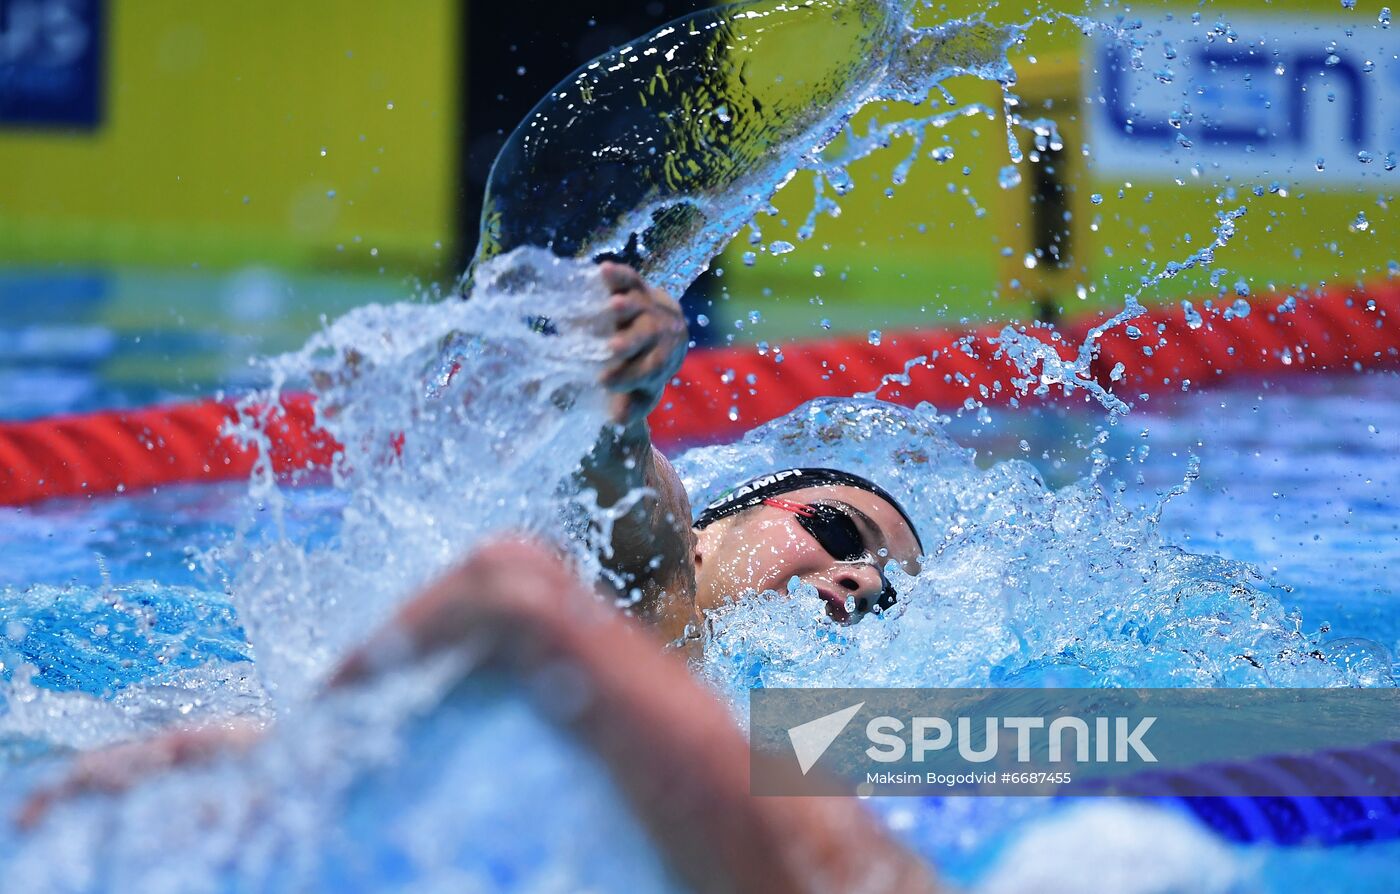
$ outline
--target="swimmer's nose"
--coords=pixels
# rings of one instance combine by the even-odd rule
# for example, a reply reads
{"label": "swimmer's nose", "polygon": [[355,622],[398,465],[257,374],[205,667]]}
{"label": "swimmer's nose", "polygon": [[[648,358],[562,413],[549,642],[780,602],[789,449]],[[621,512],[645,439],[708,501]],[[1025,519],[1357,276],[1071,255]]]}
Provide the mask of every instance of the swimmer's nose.
{"label": "swimmer's nose", "polygon": [[851,564],[843,563],[835,568],[834,581],[841,589],[844,595],[853,595],[859,604],[863,599],[868,604],[873,604],[883,589],[884,583],[880,570],[872,563],[865,562]]}

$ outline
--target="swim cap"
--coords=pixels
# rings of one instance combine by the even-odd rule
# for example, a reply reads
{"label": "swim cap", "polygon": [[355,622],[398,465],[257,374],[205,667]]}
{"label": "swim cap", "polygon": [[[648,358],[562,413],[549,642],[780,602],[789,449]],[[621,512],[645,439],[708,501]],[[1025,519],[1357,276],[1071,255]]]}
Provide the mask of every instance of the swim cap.
{"label": "swim cap", "polygon": [[694,524],[695,528],[703,528],[720,519],[761,503],[764,499],[795,490],[818,486],[841,485],[863,489],[890,504],[901,516],[912,532],[921,553],[923,548],[916,526],[901,504],[887,491],[868,479],[852,473],[826,468],[792,468],[752,478],[729,490],[705,507]]}

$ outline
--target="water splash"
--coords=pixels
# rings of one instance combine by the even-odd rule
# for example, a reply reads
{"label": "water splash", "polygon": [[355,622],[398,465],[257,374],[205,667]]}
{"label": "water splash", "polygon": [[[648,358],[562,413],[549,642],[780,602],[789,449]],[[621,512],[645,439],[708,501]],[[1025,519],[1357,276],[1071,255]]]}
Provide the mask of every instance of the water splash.
{"label": "water splash", "polygon": [[883,619],[837,628],[824,619],[819,599],[777,593],[738,603],[714,615],[703,670],[741,708],[749,686],[1283,686],[1339,685],[1346,672],[1314,655],[1316,643],[1285,608],[1279,592],[1243,563],[1185,553],[1166,542],[1157,528],[1165,502],[1185,492],[1185,483],[1162,496],[1154,510],[1142,514],[1095,476],[1058,490],[1049,489],[1033,465],[1011,460],[983,470],[944,433],[944,420],[929,406],[906,410],[870,399],[817,400],[747,435],[740,444],[694,449],[679,460],[676,467],[699,503],[746,476],[774,468],[808,465],[850,469],[878,480],[907,506],[930,553],[924,572],[911,581],[891,566],[891,579],[906,597]]}
{"label": "water splash", "polygon": [[[1092,478],[1056,492],[1024,461],[978,469],[972,452],[953,443],[934,408],[903,409],[871,400],[824,400],[809,405],[734,444],[691,451],[676,463],[697,505],[746,474],[789,464],[831,464],[877,478],[905,504],[922,530],[932,558],[916,580],[889,570],[903,597],[890,615],[847,628],[831,625],[810,593],[756,595],[714,615],[702,673],[739,707],[749,685],[1344,685],[1375,680],[1365,644],[1338,643],[1325,653],[1283,606],[1280,592],[1243,564],[1185,553],[1163,540],[1154,517],[1126,506],[1108,483]],[[539,720],[525,702],[485,681],[444,698],[449,666],[388,679],[378,688],[305,707],[277,698],[278,722],[266,745],[249,757],[155,780],[124,798],[77,804],[23,844],[0,834],[0,856],[8,876],[39,890],[196,890],[230,883],[289,889],[367,884],[391,888],[452,881],[481,891],[572,890],[588,879],[610,890],[669,890],[651,849],[594,761]],[[878,806],[891,825],[929,854],[945,857],[986,845],[1051,808],[1008,801],[932,807],[902,801]],[[515,510],[490,508],[499,491],[487,491],[451,503],[508,525]],[[424,540],[405,523],[382,531],[407,550]],[[305,606],[338,623],[338,606]],[[346,557],[308,561],[334,572]],[[23,792],[26,780],[10,773],[6,789]],[[1056,827],[1066,836],[1085,828],[1068,819]],[[269,625],[259,644],[276,648],[276,630]],[[402,595],[386,584],[378,594],[390,603]],[[346,596],[332,577],[326,590]]]}
{"label": "water splash", "polygon": [[[800,169],[813,173],[819,196],[804,233],[853,185],[846,166],[907,135],[920,152],[927,131],[967,116],[1005,117],[1010,161],[1020,158],[1012,126],[1057,141],[1050,124],[1020,118],[1008,93],[1001,110],[975,105],[856,131],[846,121],[872,99],[922,101],[945,77],[965,72],[1013,85],[1004,50],[1023,32],[973,19],[936,28],[912,28],[908,2],[798,3],[752,2],[685,20],[586,67],[534,111],[496,167],[471,301],[362,308],[268,368],[274,389],[308,381],[319,393],[320,420],[345,446],[331,482],[343,499],[329,528],[306,540],[286,516],[292,498],[260,467],[250,497],[261,518],[208,560],[224,570],[267,694],[279,726],[253,757],[155,781],[126,798],[79,806],[26,845],[0,839],[8,875],[29,889],[288,887],[323,882],[335,868],[357,878],[501,890],[664,889],[648,847],[590,759],[547,731],[517,699],[458,692],[422,725],[415,717],[444,699],[446,671],[408,676],[333,703],[305,703],[335,656],[375,626],[415,587],[495,528],[579,534],[575,557],[592,574],[589,512],[558,492],[604,418],[595,381],[602,355],[587,322],[602,295],[588,266],[546,254],[622,253],[675,292]],[[693,452],[678,464],[697,505],[745,474],[793,464],[834,465],[871,475],[899,495],[926,533],[932,559],[917,580],[890,573],[905,596],[887,618],[834,628],[803,592],[752,597],[714,615],[703,673],[731,698],[749,685],[1331,685],[1383,680],[1368,649],[1343,643],[1332,661],[1249,566],[1176,550],[1157,531],[1158,515],[1128,508],[1097,474],[1057,492],[1026,462],[1004,462],[983,471],[949,439],[937,411],[853,400],[815,402],[732,445]],[[1213,244],[1182,262],[1147,274],[1120,314],[1098,327],[1069,360],[1019,330],[1004,330],[995,344],[1029,373],[1019,388],[1085,388],[1116,412],[1126,410],[1086,375],[1096,338],[1140,315],[1140,291],[1214,258],[1242,211],[1222,214]],[[779,32],[791,35],[816,24],[836,52],[806,54],[807,77],[778,80],[755,50]],[[509,761],[532,772],[509,792],[466,771]],[[10,712],[36,734],[70,709],[38,698],[39,712]],[[248,403],[242,435],[264,440],[266,424]],[[403,829],[433,829],[433,848],[394,838]],[[405,742],[420,746],[432,767],[407,759]],[[578,136],[592,126],[606,139],[591,144]],[[896,183],[908,172],[912,154],[894,168]],[[29,677],[10,693],[35,694]]]}
{"label": "water splash", "polygon": [[837,161],[820,156],[859,108],[879,99],[921,103],[941,81],[962,73],[1009,82],[1013,76],[1004,54],[1021,32],[1015,27],[990,25],[981,16],[929,28],[912,26],[913,0],[749,0],[681,19],[587,64],[549,93],[512,135],[493,167],[483,214],[481,242],[473,266],[520,245],[547,247],[558,254],[579,257],[614,254],[632,261],[650,280],[679,295],[731,238],[801,169],[815,170],[832,183],[838,194],[848,187],[843,167],[904,128],[910,133],[937,124],[910,122],[852,141]]}
{"label": "water splash", "polygon": [[561,486],[597,437],[605,418],[605,396],[595,384],[607,355],[597,313],[607,294],[592,264],[559,259],[539,249],[523,249],[482,266],[470,302],[407,303],[359,308],[325,329],[299,351],[268,362],[273,388],[247,399],[242,433],[255,441],[268,439],[257,407],[275,406],[277,393],[288,383],[309,383],[317,389],[317,421],[344,446],[333,467],[333,485],[346,498],[334,528],[310,545],[281,521],[283,497],[267,465],[255,472],[251,501],[272,520],[246,529],[210,559],[226,568],[234,598],[269,693],[296,699],[311,692],[335,658],[375,629],[398,602],[463,554],[484,534],[503,528],[554,536],[562,516],[575,511]]}
{"label": "water splash", "polygon": [[[1127,48],[1128,65],[1140,70],[1151,36],[1139,20],[1104,21],[1061,11],[1044,12],[1021,23],[993,25],[982,14],[932,27],[915,27],[912,0],[864,0],[860,2],[753,0],[683,18],[581,68],[551,92],[512,135],[492,171],[475,265],[517,245],[543,246],[563,256],[620,256],[673,294],[680,294],[745,224],[753,247],[741,260],[752,267],[761,252],[783,256],[796,247],[783,239],[765,245],[755,217],[801,170],[812,172],[814,204],[796,233],[799,242],[813,238],[819,217],[840,215],[839,197],[855,187],[848,167],[906,136],[911,147],[890,173],[893,186],[901,185],[922,153],[929,132],[970,116],[1004,122],[1008,162],[998,178],[1004,189],[1022,180],[1019,130],[1032,134],[1033,156],[1064,148],[1054,120],[1024,116],[1008,51],[1034,27],[1070,22],[1086,35],[1101,34]],[[1006,383],[1020,395],[1082,390],[1114,414],[1126,414],[1130,407],[1089,375],[1100,338],[1142,313],[1137,301],[1144,292],[1187,271],[1214,263],[1216,252],[1230,241],[1245,207],[1219,214],[1214,239],[1204,248],[1143,275],[1139,288],[1123,297],[1123,311],[1095,329],[1065,358],[1057,347],[1010,325],[989,341],[996,357],[1010,359],[1021,373]],[[942,83],[961,74],[996,83],[1002,92],[1001,108],[975,103],[888,122],[872,120],[860,134],[849,123],[856,112],[874,102],[895,101],[923,106],[937,90],[937,102],[957,105]],[[952,152],[935,148],[931,157],[945,162]]]}
{"label": "water splash", "polygon": [[[339,496],[313,535],[293,521],[302,491],[284,491],[266,467],[254,474],[245,524],[230,543],[205,557],[226,575],[242,629],[230,629],[229,603],[176,592],[113,591],[109,596],[139,605],[128,680],[103,667],[72,693],[36,686],[30,664],[3,691],[0,745],[22,762],[0,767],[0,815],[8,819],[35,782],[65,771],[56,754],[147,734],[160,726],[241,718],[277,721],[253,753],[154,778],[122,797],[85,801],[60,809],[37,834],[21,838],[0,822],[0,859],[9,885],[43,891],[216,890],[231,884],[267,891],[464,884],[476,891],[571,890],[590,879],[603,890],[665,890],[664,872],[600,768],[541,720],[523,696],[478,682],[449,697],[454,663],[412,669],[373,687],[313,701],[326,671],[409,595],[488,533],[505,529],[535,533],[560,543],[586,577],[597,575],[608,515],[564,486],[604,424],[606,395],[595,385],[608,353],[597,315],[607,295],[595,266],[526,248],[482,265],[472,301],[363,307],[328,327],[299,351],[267,362],[273,388],[246,401],[241,435],[267,439],[260,412],[283,387],[310,385],[317,390],[319,421],[344,445],[330,482]],[[80,627],[108,598],[88,590],[34,591],[26,597]],[[55,635],[57,661],[76,673],[88,653]],[[517,761],[522,769],[510,788],[477,769]],[[607,846],[625,846],[637,857],[620,866],[593,858]],[[588,794],[560,802],[561,775]],[[28,626],[39,614],[20,603],[5,606]],[[536,807],[503,821],[504,799]],[[90,653],[115,661],[121,655],[97,638]],[[388,829],[434,828],[433,835],[401,837]],[[189,617],[208,600],[221,609],[201,619]],[[579,829],[597,829],[597,839],[580,844]]]}

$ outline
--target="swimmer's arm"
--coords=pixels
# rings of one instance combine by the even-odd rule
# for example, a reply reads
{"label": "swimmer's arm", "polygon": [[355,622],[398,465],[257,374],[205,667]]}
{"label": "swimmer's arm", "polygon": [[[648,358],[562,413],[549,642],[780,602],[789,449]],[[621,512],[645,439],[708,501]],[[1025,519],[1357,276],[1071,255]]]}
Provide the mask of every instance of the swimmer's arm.
{"label": "swimmer's arm", "polygon": [[643,493],[627,513],[614,521],[611,540],[612,556],[605,558],[605,566],[620,578],[624,595],[633,590],[638,598],[633,612],[647,618],[666,599],[692,599],[695,587],[690,556],[694,540],[690,504],[680,479],[665,456],[651,444],[644,420],[623,431],[605,432],[583,468],[583,484],[597,492],[600,506],[611,508],[630,494]]}
{"label": "swimmer's arm", "polygon": [[[928,868],[893,838],[855,798],[815,797],[756,797],[749,792],[751,757],[747,742],[727,710],[692,674],[676,655],[663,653],[634,625],[613,617],[609,623],[586,628],[572,625],[554,633],[555,657],[571,663],[579,672],[592,699],[567,726],[596,752],[675,870],[697,891],[850,892],[926,894],[938,888]],[[803,780],[792,770],[791,791],[802,791]],[[783,772],[776,765],[765,772]]]}
{"label": "swimmer's arm", "polygon": [[[557,557],[530,543],[500,542],[488,545],[409,604],[382,635],[348,658],[331,685],[353,684],[409,657],[460,648],[479,666],[505,669],[531,693],[545,698],[540,710],[595,751],[674,869],[696,891],[837,892],[892,894],[935,891],[937,887],[927,867],[891,837],[887,830],[853,798],[752,796],[749,792],[750,756],[748,744],[727,710],[674,653],[664,652],[646,629],[609,609],[573,577]],[[580,697],[564,705],[547,701],[565,674]],[[549,685],[530,685],[541,674],[548,674]],[[794,792],[808,783],[794,774]]]}
{"label": "swimmer's arm", "polygon": [[659,401],[666,384],[679,368],[687,347],[687,328],[679,304],[662,290],[651,288],[631,268],[607,262],[599,268],[610,294],[605,316],[612,329],[609,342],[611,359],[600,380],[610,393],[611,424],[601,434],[582,470],[583,485],[597,492],[600,507],[613,507],[633,493],[646,492],[612,527],[612,555],[605,564],[621,579],[623,592],[640,590],[639,611],[644,614],[666,596],[692,593],[690,554],[691,545],[690,506],[680,481],[665,458],[652,445],[646,418]]}

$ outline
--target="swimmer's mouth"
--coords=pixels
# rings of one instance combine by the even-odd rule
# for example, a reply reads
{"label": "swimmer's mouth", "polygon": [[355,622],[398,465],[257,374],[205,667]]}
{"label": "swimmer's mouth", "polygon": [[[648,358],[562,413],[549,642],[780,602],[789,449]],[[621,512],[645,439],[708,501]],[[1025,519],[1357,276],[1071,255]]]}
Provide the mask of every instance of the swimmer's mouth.
{"label": "swimmer's mouth", "polygon": [[835,622],[843,625],[852,623],[854,619],[852,613],[848,610],[846,599],[832,593],[818,588],[818,594],[825,604],[825,613]]}

